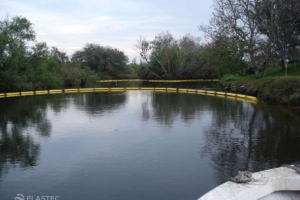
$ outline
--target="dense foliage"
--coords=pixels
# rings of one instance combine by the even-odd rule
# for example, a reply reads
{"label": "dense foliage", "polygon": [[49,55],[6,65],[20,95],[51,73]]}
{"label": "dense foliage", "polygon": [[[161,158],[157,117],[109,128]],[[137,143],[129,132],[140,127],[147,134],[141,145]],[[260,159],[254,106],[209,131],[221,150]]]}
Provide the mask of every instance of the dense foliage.
{"label": "dense foliage", "polygon": [[126,63],[128,59],[123,52],[109,47],[105,47],[95,44],[87,44],[83,50],[75,52],[70,61],[68,56],[53,46],[51,52],[46,43],[36,41],[32,23],[25,18],[21,17],[14,17],[10,20],[0,21],[0,92],[17,91],[34,90],[49,89],[65,87],[83,87],[94,83],[100,77],[112,78],[117,76],[121,73],[127,73],[127,68]]}
{"label": "dense foliage", "polygon": [[247,64],[243,57],[243,53],[240,49],[244,48],[242,43],[234,38],[230,38],[225,36],[220,35],[213,38],[211,42],[204,44],[203,58],[209,66],[211,68],[212,68],[216,77],[221,77],[225,74],[229,74],[244,75],[247,73]]}
{"label": "dense foliage", "polygon": [[199,26],[199,30],[205,33],[208,40],[202,44],[198,38],[187,35],[179,39],[175,39],[171,34],[167,32],[156,35],[155,39],[151,41],[147,41],[145,37],[140,37],[136,46],[140,54],[143,61],[143,65],[140,74],[142,78],[169,79],[180,79],[220,77],[227,74],[232,74],[238,76],[254,73],[257,79],[266,76],[268,70],[279,64],[285,69],[286,63],[300,60],[300,0],[214,0],[214,11],[209,25],[203,25]]}
{"label": "dense foliage", "polygon": [[118,75],[126,73],[127,68],[126,63],[128,62],[128,58],[123,52],[118,50],[119,49],[114,49],[110,47],[105,47],[95,44],[86,44],[84,48],[82,50],[78,51],[75,52],[72,57],[72,61],[76,63],[79,63],[84,66],[84,65],[89,66],[92,71],[96,72],[100,72],[101,77],[108,78],[118,78]]}
{"label": "dense foliage", "polygon": [[136,46],[143,61],[140,76],[146,79],[178,79],[220,77],[227,74],[232,74],[238,76],[254,73],[257,79],[266,76],[268,70],[279,64],[282,66],[283,71],[287,62],[300,60],[300,0],[214,0],[214,11],[209,25],[200,25],[199,30],[205,33],[206,43],[200,43],[200,39],[187,35],[177,40],[168,32],[158,34],[153,41],[147,41],[145,37],[140,37]]}
{"label": "dense foliage", "polygon": [[146,79],[185,79],[208,78],[212,78],[214,74],[213,73],[212,68],[209,68],[203,57],[203,46],[201,46],[199,38],[194,37],[190,35],[187,35],[177,40],[168,32],[164,32],[157,35],[153,41],[147,41],[145,38],[141,37],[136,46],[136,47],[140,54],[143,61],[142,66],[140,73],[141,78]]}
{"label": "dense foliage", "polygon": [[231,47],[232,40],[236,41],[239,45],[238,51],[233,51],[235,54],[243,56],[243,60],[247,62],[247,66],[255,73],[257,79],[265,76],[268,70],[280,61],[283,70],[287,60],[299,60],[300,28],[300,0],[214,0],[214,10],[209,26],[200,25],[199,29],[205,32],[207,37],[215,41],[215,38],[224,37],[229,38],[227,44]]}
{"label": "dense foliage", "polygon": [[60,71],[59,65],[53,60],[47,59],[48,48],[45,43],[35,43],[32,47],[28,46],[29,42],[35,42],[35,33],[30,22],[26,18],[14,17],[11,21],[7,20],[0,22],[0,91],[13,91],[31,89],[39,89],[59,87],[63,81],[59,75]]}
{"label": "dense foliage", "polygon": [[25,18],[17,17],[0,21],[0,92],[48,89],[66,87],[83,87],[91,84],[99,79],[137,78],[137,76],[143,79],[175,79],[220,78],[228,73],[237,76],[243,76],[250,73],[254,73],[257,79],[266,76],[268,70],[280,63],[283,70],[287,62],[300,60],[300,0],[214,0],[214,11],[209,25],[202,25],[198,27],[210,39],[201,43],[199,38],[192,36],[188,34],[178,39],[174,38],[169,32],[163,32],[156,35],[154,39],[149,41],[141,36],[135,46],[140,55],[141,59],[139,64],[134,60],[128,65],[128,57],[120,50],[110,47],[105,47],[95,43],[86,44],[82,49],[75,52],[70,59],[65,53],[54,47],[50,50],[46,43],[35,41],[36,34],[33,29],[33,24]]}

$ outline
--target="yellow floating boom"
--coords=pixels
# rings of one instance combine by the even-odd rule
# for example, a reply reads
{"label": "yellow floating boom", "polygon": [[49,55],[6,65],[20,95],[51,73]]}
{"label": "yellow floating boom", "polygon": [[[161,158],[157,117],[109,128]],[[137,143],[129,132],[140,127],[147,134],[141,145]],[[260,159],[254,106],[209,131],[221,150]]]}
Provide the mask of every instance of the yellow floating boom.
{"label": "yellow floating boom", "polygon": [[221,97],[225,98],[232,99],[254,103],[258,103],[258,99],[256,97],[239,94],[230,93],[214,91],[202,90],[191,89],[179,88],[167,88],[145,87],[119,87],[117,88],[79,88],[50,90],[32,91],[17,92],[5,93],[0,93],[0,98],[12,97],[23,96],[37,95],[50,94],[71,93],[93,92],[116,92],[137,91],[144,91],[165,92],[190,93],[194,94],[198,94],[212,96]]}

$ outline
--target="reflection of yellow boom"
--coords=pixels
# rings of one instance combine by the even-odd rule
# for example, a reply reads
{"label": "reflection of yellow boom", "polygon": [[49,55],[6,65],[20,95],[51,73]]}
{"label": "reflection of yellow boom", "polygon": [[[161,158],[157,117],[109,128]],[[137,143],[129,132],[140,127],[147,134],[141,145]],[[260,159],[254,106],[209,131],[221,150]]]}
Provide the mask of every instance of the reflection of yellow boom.
{"label": "reflection of yellow boom", "polygon": [[21,96],[38,95],[49,94],[70,93],[76,93],[97,92],[116,92],[137,91],[144,91],[165,92],[189,93],[192,94],[199,94],[211,96],[221,97],[225,98],[238,100],[245,101],[253,103],[257,103],[258,99],[255,97],[250,96],[231,93],[213,91],[203,90],[190,89],[176,88],[165,88],[145,87],[121,87],[117,88],[88,88],[66,89],[48,90],[34,91],[18,92],[4,93],[0,93],[0,98],[13,97]]}

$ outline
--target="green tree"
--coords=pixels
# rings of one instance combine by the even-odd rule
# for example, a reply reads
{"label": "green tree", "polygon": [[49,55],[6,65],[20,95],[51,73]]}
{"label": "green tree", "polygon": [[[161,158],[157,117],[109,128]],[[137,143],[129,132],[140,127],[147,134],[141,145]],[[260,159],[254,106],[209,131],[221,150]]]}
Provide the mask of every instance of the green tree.
{"label": "green tree", "polygon": [[27,46],[28,42],[35,40],[35,33],[33,29],[32,24],[25,18],[18,17],[14,17],[11,21],[7,19],[3,21],[0,21],[0,65],[2,69],[6,69],[14,67],[15,68],[23,68],[20,66],[20,62],[28,63],[28,58],[26,55]]}
{"label": "green tree", "polygon": [[57,62],[49,58],[49,50],[46,43],[42,42],[31,45],[35,40],[35,34],[32,23],[25,18],[19,17],[13,17],[12,20],[7,19],[0,22],[0,90],[4,92],[11,91],[20,91],[29,90],[48,89],[57,88],[62,86],[61,67]]}
{"label": "green tree", "polygon": [[244,52],[242,50],[244,47],[243,43],[238,40],[234,38],[220,35],[215,37],[212,41],[203,46],[203,57],[211,69],[212,67],[216,77],[221,77],[226,74],[245,75],[247,68],[247,63],[243,60],[243,56]]}
{"label": "green tree", "polygon": [[32,25],[26,18],[19,17],[15,17],[11,20],[7,19],[0,22],[0,89],[3,91],[8,91],[22,89],[28,87],[27,76],[26,71],[28,64],[31,60],[29,55],[28,48],[28,42],[31,42],[35,40],[35,34]]}
{"label": "green tree", "polygon": [[256,22],[258,24],[260,32],[266,36],[271,44],[277,58],[279,58],[281,62],[282,70],[284,70],[284,61],[286,57],[290,57],[291,51],[294,47],[299,45],[300,25],[300,14],[298,10],[296,10],[300,8],[300,2],[297,0],[265,0],[257,3],[256,10],[259,16]]}
{"label": "green tree", "polygon": [[63,82],[61,75],[61,67],[59,63],[49,57],[49,49],[46,43],[44,42],[39,42],[41,43],[37,43],[31,48],[30,55],[30,61],[28,64],[27,68],[26,73],[28,77],[28,83],[31,84],[31,89],[35,90],[42,89],[51,89],[58,88],[62,86]]}
{"label": "green tree", "polygon": [[[53,47],[51,53],[45,42],[35,42],[35,33],[33,29],[33,25],[25,18],[19,17],[15,17],[11,20],[7,19],[3,21],[0,21],[0,92],[32,90],[49,89],[59,88],[63,86],[86,86],[97,80],[94,70],[101,69],[102,59],[97,63],[93,54],[97,55],[98,51],[87,52],[95,47],[105,52],[99,56],[106,57],[103,67],[103,69],[110,73],[118,73],[123,70],[125,70],[127,57],[125,56],[123,52],[113,49],[107,47],[103,48],[99,46],[91,45],[81,52],[77,52],[77,55],[83,55],[83,57],[79,56],[81,63],[70,62],[68,56],[63,52],[54,47]],[[88,68],[85,63],[91,64]]]}
{"label": "green tree", "polygon": [[141,37],[136,46],[144,62],[140,72],[140,76],[145,79],[178,79],[201,78],[209,78],[211,74],[209,71],[209,69],[202,58],[202,49],[199,38],[194,37],[190,35],[186,35],[179,39],[175,39],[169,32],[164,32],[157,35],[153,41],[147,41]]}
{"label": "green tree", "polygon": [[83,68],[80,64],[76,63],[69,62],[62,66],[62,77],[64,82],[64,86],[67,87],[81,86],[82,87],[90,85],[95,82],[98,78],[98,76],[94,74],[92,70],[87,66],[83,66]]}
{"label": "green tree", "polygon": [[128,61],[128,57],[121,51],[117,49],[114,49],[110,47],[104,47],[97,44],[86,44],[84,48],[81,50],[74,53],[71,60],[74,62],[81,63],[83,67],[84,66],[88,66],[89,67],[94,71],[100,74],[104,74],[110,77],[115,77],[117,78],[119,74],[126,73],[127,69],[126,68],[126,64]]}
{"label": "green tree", "polygon": [[214,10],[212,18],[209,26],[200,26],[199,29],[207,34],[208,37],[213,38],[218,35],[225,35],[230,38],[235,38],[244,44],[244,49],[242,49],[244,54],[244,58],[248,63],[249,67],[253,70],[255,74],[257,79],[261,77],[261,73],[260,72],[262,67],[268,68],[264,65],[266,57],[261,55],[269,55],[267,54],[263,54],[264,50],[260,46],[262,39],[258,24],[256,23],[259,16],[256,10],[257,3],[261,0],[214,0]]}

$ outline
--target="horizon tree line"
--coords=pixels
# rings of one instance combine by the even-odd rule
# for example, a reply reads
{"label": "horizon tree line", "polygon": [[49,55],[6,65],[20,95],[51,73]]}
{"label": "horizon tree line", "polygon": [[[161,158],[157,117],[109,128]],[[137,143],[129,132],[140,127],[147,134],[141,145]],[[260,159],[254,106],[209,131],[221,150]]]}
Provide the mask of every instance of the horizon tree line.
{"label": "horizon tree line", "polygon": [[36,41],[36,34],[33,28],[33,24],[27,19],[23,17],[17,16],[10,19],[6,19],[0,22],[0,92],[16,91],[35,90],[49,89],[65,87],[73,87],[77,86],[84,87],[93,84],[97,79],[104,78],[118,77],[120,75],[127,73],[127,66],[128,58],[122,51],[110,47],[106,47],[96,44],[86,44],[83,49],[77,51],[69,58],[65,52],[61,51],[57,47],[52,47],[51,52],[45,42],[40,42]]}

